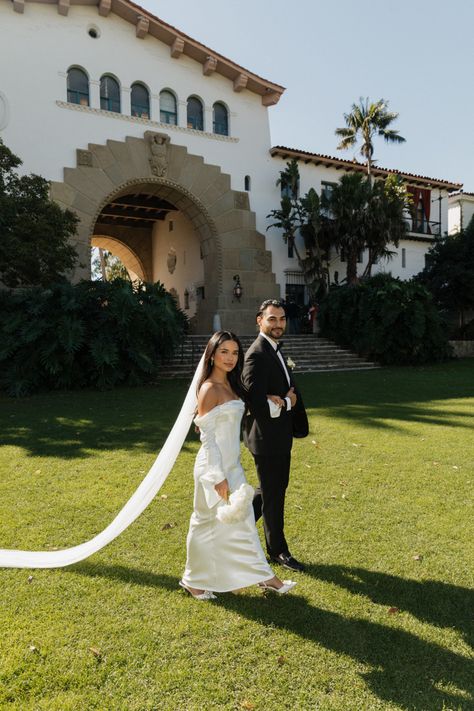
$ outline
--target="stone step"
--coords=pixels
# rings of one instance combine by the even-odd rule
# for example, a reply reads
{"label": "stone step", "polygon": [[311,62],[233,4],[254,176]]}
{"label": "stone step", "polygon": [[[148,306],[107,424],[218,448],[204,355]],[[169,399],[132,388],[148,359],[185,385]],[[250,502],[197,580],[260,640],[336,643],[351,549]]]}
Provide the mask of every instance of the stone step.
{"label": "stone step", "polygon": [[[376,364],[368,361],[347,349],[341,348],[331,341],[311,334],[292,335],[284,337],[284,351],[286,357],[291,357],[295,363],[295,373],[330,372],[356,370],[367,370],[381,367]],[[175,355],[163,363],[160,372],[160,378],[166,379],[191,377],[209,339],[209,335],[195,335],[187,337],[177,349]],[[255,334],[250,334],[240,338],[245,351],[255,339]]]}

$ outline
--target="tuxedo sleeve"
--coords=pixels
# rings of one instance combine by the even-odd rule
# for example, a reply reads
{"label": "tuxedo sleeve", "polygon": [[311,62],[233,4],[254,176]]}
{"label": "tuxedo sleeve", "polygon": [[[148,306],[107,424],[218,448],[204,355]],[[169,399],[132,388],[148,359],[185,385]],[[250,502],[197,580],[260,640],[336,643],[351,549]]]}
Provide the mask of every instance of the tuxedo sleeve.
{"label": "tuxedo sleeve", "polygon": [[243,375],[243,381],[248,393],[248,398],[251,412],[257,420],[268,420],[272,419],[267,394],[269,394],[268,387],[268,371],[263,360],[254,354],[250,354],[246,360]]}

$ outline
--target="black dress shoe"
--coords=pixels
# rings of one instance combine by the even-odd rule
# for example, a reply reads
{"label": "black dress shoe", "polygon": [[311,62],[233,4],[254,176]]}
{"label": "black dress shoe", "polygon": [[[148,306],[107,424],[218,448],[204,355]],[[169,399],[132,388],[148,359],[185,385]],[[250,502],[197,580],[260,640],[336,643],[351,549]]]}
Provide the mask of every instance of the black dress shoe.
{"label": "black dress shoe", "polygon": [[305,566],[288,553],[282,553],[277,556],[271,556],[271,560],[291,570],[299,572],[303,572],[305,570]]}

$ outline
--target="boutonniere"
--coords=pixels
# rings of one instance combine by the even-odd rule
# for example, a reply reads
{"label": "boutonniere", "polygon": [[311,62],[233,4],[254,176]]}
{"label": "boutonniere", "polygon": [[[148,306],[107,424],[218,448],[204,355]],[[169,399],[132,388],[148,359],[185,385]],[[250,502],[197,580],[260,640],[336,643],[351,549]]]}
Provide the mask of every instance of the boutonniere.
{"label": "boutonniere", "polygon": [[296,364],[295,363],[291,358],[292,357],[288,357],[287,360],[287,366],[292,370],[294,369]]}

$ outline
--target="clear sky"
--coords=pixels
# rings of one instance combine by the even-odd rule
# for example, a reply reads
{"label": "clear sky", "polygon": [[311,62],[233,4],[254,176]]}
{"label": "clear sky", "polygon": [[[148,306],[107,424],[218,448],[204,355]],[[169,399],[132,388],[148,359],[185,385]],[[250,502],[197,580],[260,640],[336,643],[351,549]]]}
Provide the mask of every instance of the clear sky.
{"label": "clear sky", "polygon": [[206,45],[265,78],[285,86],[286,90],[278,105],[269,109],[272,143],[348,159],[355,157],[355,151],[337,151],[334,128],[344,125],[343,115],[360,96],[388,100],[390,109],[401,114],[395,126],[406,139],[405,145],[387,145],[381,140],[376,143],[375,156],[380,166],[463,183],[465,191],[474,192],[474,0],[198,0],[134,0],[149,11]]}

